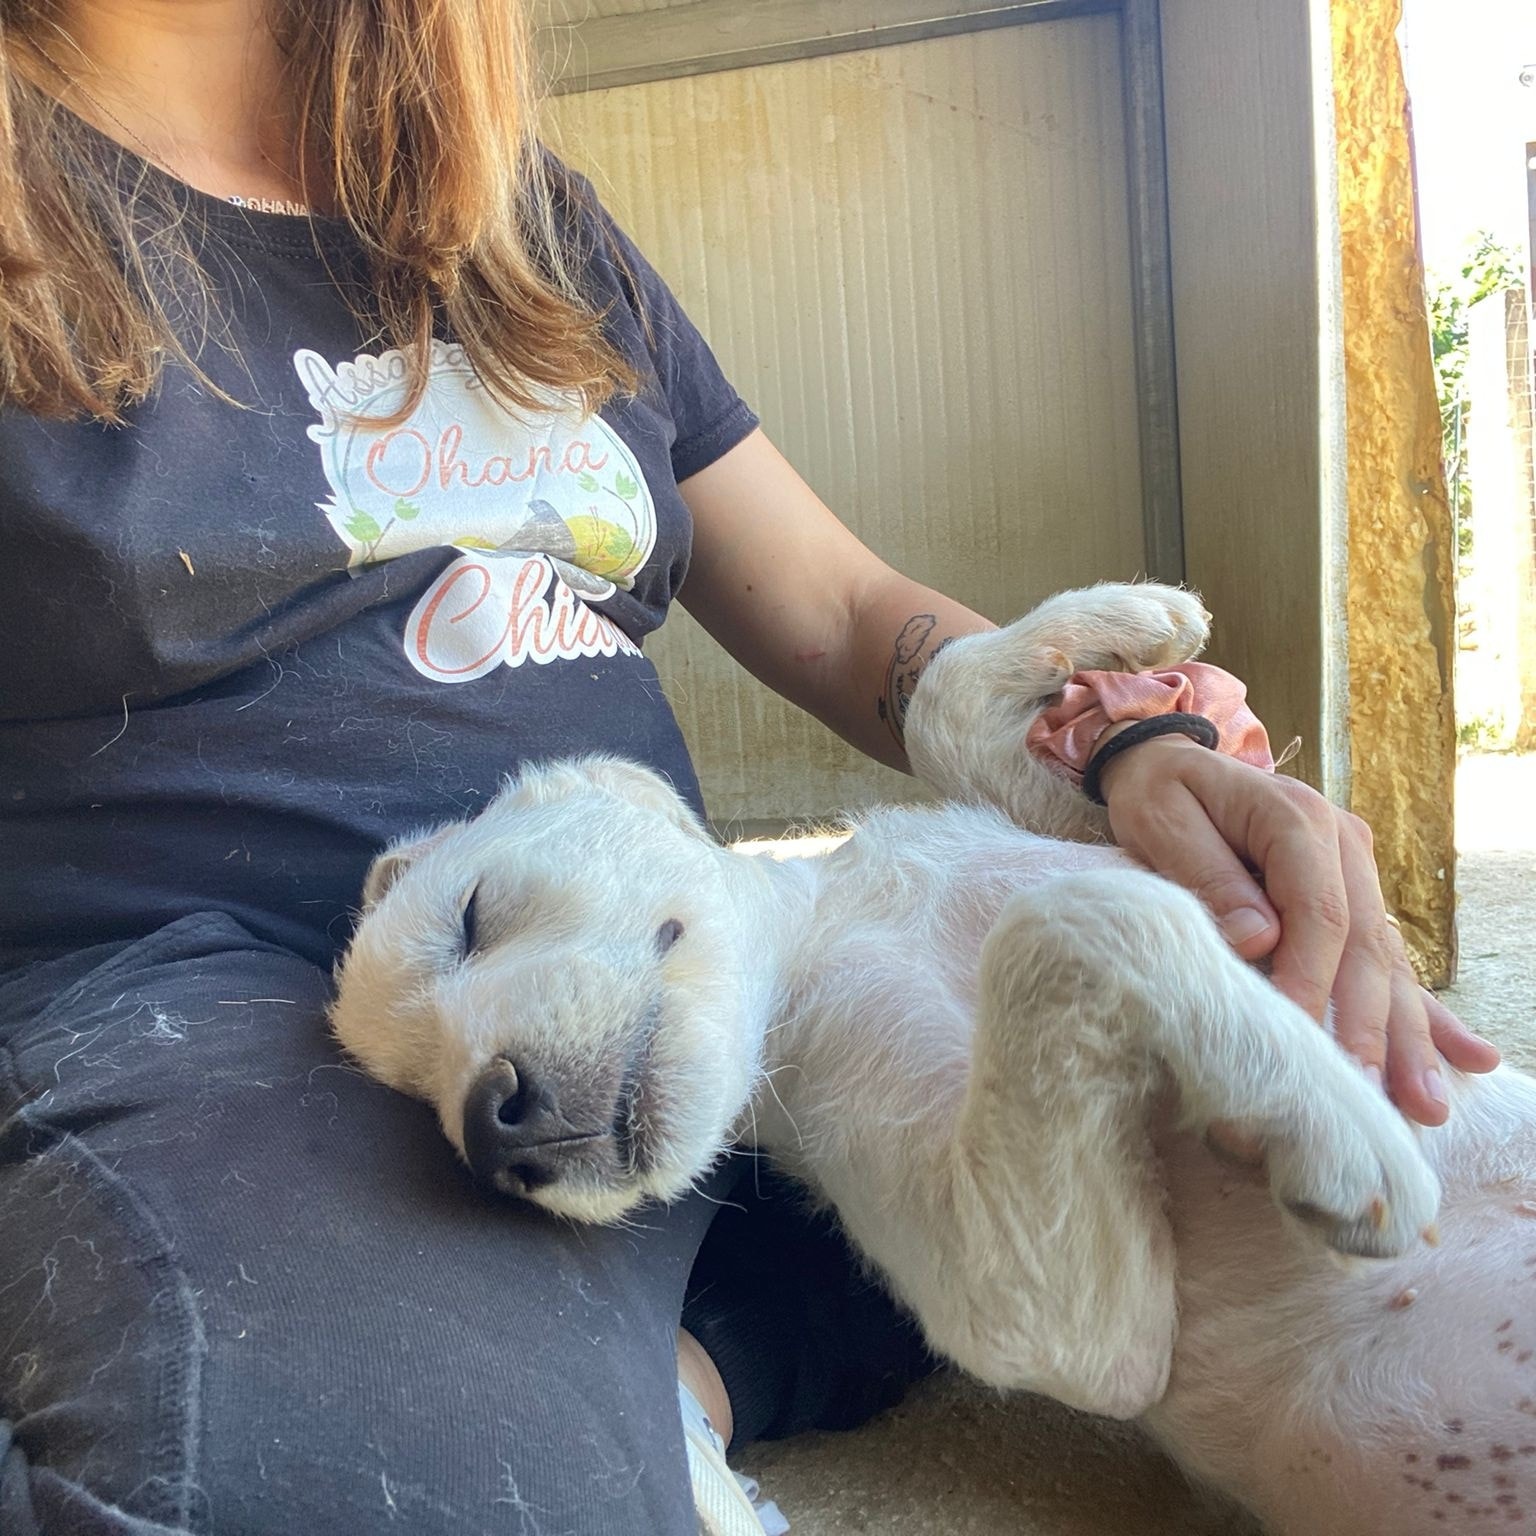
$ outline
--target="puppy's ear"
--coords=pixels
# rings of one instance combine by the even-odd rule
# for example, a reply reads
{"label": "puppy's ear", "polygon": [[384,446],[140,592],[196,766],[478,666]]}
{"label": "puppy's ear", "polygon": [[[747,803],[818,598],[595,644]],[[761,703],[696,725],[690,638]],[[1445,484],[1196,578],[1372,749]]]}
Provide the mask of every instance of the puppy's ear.
{"label": "puppy's ear", "polygon": [[410,834],[389,845],[371,864],[365,877],[362,892],[362,909],[365,914],[373,909],[400,877],[424,854],[441,842],[459,824],[450,823],[424,833]]}
{"label": "puppy's ear", "polygon": [[668,780],[655,771],[624,759],[611,757],[587,757],[572,765],[590,784],[646,809],[663,815],[675,825],[708,841],[712,841],[706,828]]}

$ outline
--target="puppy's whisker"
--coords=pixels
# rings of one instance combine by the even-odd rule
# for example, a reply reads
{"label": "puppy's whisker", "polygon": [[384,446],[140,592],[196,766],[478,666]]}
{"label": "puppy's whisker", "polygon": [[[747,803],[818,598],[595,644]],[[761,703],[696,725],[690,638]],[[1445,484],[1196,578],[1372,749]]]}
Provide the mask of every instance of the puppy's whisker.
{"label": "puppy's whisker", "polygon": [[774,1098],[795,1136],[798,1148],[805,1149],[805,1140],[796,1121],[785,1105],[773,1082],[774,1072],[763,1072],[762,1080]]}
{"label": "puppy's whisker", "polygon": [[750,1152],[753,1160],[753,1183],[754,1193],[758,1198],[762,1197],[760,1178],[760,1155],[757,1150],[758,1130],[757,1116],[753,1096],[748,1098],[747,1109],[752,1128],[753,1147],[744,1151]]}
{"label": "puppy's whisker", "polygon": [[708,1202],[722,1208],[734,1209],[746,1214],[746,1208],[736,1201],[717,1199],[710,1195],[703,1189],[700,1181],[696,1180],[691,1183],[692,1192]]}

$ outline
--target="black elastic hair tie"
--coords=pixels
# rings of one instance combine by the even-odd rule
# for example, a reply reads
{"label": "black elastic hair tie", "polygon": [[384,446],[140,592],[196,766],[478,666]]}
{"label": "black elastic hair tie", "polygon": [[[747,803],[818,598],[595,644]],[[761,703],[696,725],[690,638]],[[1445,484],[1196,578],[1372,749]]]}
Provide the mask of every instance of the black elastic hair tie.
{"label": "black elastic hair tie", "polygon": [[1106,805],[1100,786],[1102,772],[1117,755],[1140,743],[1163,735],[1178,734],[1185,736],[1210,749],[1218,747],[1219,731],[1215,724],[1205,716],[1189,713],[1169,713],[1145,718],[1132,723],[1095,750],[1083,772],[1081,786],[1083,794],[1096,805]]}

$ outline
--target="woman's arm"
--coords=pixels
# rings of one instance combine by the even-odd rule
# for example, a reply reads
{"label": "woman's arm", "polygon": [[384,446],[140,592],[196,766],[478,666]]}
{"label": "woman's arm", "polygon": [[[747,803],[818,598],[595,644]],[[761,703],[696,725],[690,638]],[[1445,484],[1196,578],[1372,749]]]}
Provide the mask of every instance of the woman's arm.
{"label": "woman's arm", "polygon": [[734,658],[775,691],[812,714],[870,757],[908,772],[902,733],[907,702],[922,670],[945,639],[996,627],[972,610],[902,575],[884,563],[838,520],[760,430],[681,487],[696,524],[692,562],[681,602]]}
{"label": "woman's arm", "polygon": [[[1319,1020],[1331,998],[1339,1040],[1368,1068],[1376,1068],[1404,1113],[1425,1124],[1440,1124],[1448,1111],[1436,1079],[1440,1054],[1461,1070],[1490,1070],[1499,1056],[1417,986],[1399,939],[1387,921],[1366,827],[1300,782],[1271,775],[1173,738],[1161,738],[1125,753],[1105,775],[1104,789],[1117,839],[1152,868],[1199,894],[1245,959],[1270,957],[1275,984]],[[695,522],[694,555],[682,601],[715,639],[756,676],[874,758],[905,770],[902,729],[907,701],[922,669],[945,639],[994,627],[985,618],[892,570],[843,526],[760,431],[681,485]]]}

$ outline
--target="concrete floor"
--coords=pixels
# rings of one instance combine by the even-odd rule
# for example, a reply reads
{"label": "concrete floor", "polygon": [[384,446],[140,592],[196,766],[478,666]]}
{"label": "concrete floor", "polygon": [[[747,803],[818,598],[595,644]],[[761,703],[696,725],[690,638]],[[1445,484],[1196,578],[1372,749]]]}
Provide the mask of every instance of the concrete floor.
{"label": "concrete floor", "polygon": [[[1130,1429],[1090,1420],[1035,1398],[997,1399],[954,1377],[937,1378],[872,1425],[849,1435],[812,1435],[750,1450],[744,1462],[791,1521],[793,1536],[1118,1536],[1252,1536],[1254,1527],[1231,1510],[1204,1500]],[[1446,999],[1468,1024],[1498,1041],[1510,1059],[1536,1070],[1536,757],[1466,759],[1458,775],[1461,973]]]}

